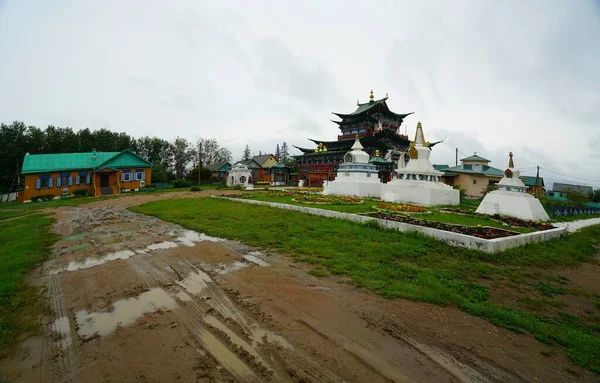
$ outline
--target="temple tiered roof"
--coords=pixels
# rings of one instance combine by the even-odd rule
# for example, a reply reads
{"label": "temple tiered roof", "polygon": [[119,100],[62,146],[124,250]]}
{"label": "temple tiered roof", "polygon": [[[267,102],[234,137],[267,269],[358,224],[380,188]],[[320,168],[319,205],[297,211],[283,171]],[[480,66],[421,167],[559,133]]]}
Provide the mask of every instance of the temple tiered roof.
{"label": "temple tiered roof", "polygon": [[[372,134],[374,135],[360,137],[360,141],[363,147],[371,149],[372,148],[380,150],[385,154],[391,147],[407,147],[410,142],[407,138],[401,136],[390,130],[385,129]],[[355,138],[336,140],[338,141],[320,141],[308,138],[317,145],[322,144],[327,150],[327,152],[332,152],[341,151],[346,152],[350,150],[355,141]],[[294,145],[294,146],[305,154],[315,153],[315,148],[312,149],[299,147]]]}
{"label": "temple tiered roof", "polygon": [[387,105],[386,100],[389,98],[387,94],[384,98],[378,100],[374,100],[373,92],[371,89],[370,97],[370,101],[366,103],[361,103],[357,102],[357,109],[353,112],[348,114],[331,112],[343,120],[339,121],[331,120],[335,123],[343,130],[344,126],[368,122],[377,124],[379,121],[384,120],[397,124],[399,127],[405,117],[414,113],[398,114],[391,111]]}

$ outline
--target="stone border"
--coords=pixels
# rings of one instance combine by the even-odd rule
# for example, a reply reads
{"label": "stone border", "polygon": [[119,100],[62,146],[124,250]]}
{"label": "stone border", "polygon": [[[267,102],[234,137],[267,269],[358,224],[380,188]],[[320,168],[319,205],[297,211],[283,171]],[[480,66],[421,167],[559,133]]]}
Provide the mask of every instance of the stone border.
{"label": "stone border", "polygon": [[399,222],[391,221],[349,213],[345,213],[309,207],[305,207],[280,203],[216,196],[211,197],[237,202],[259,205],[264,205],[281,209],[295,211],[332,218],[343,219],[359,223],[365,223],[371,221],[375,221],[379,226],[396,230],[403,232],[413,231],[418,232],[445,242],[451,245],[480,250],[489,253],[493,253],[525,245],[529,243],[542,242],[565,235],[567,232],[567,228],[557,228],[548,230],[522,234],[508,237],[489,239],[485,239],[452,232]]}
{"label": "stone border", "polygon": [[577,231],[582,228],[594,225],[600,224],[600,218],[590,218],[592,219],[579,220],[573,221],[557,222],[551,223],[555,226],[558,226],[564,228],[569,232],[573,232]]}

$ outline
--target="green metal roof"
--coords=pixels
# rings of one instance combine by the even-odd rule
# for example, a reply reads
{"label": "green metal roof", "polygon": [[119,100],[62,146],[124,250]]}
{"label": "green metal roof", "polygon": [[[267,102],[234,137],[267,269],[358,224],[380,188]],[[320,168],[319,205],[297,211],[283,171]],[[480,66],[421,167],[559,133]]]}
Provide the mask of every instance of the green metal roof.
{"label": "green metal roof", "polygon": [[449,165],[436,165],[434,164],[433,166],[435,170],[442,171],[449,168]]}
{"label": "green metal roof", "polygon": [[503,171],[499,169],[486,165],[482,165],[481,171],[477,172],[473,171],[471,164],[466,164],[444,169],[444,172],[449,173],[447,172],[456,173],[478,174],[486,176],[494,176],[503,177],[504,175]]}
{"label": "green metal roof", "polygon": [[281,163],[279,163],[275,165],[271,167],[273,168],[286,168],[288,167],[284,164],[280,162]]}
{"label": "green metal roof", "polygon": [[[534,176],[520,176],[519,178],[521,179],[526,186],[536,186],[536,177]],[[538,185],[542,187],[545,187],[543,177],[539,177],[538,180]]]}
{"label": "green metal roof", "polygon": [[488,162],[492,162],[489,160],[484,158],[477,155],[472,155],[472,156],[461,159],[461,161],[473,161]]}
{"label": "green metal roof", "polygon": [[389,164],[390,162],[380,157],[374,157],[369,160],[369,163],[376,163]]}
{"label": "green metal roof", "polygon": [[148,167],[153,165],[128,149],[121,152],[96,152],[96,159],[92,158],[93,152],[77,153],[69,153],[49,154],[27,155],[24,158],[21,174],[27,174],[74,170],[84,170],[98,168],[102,166],[107,167],[121,168],[126,167]]}

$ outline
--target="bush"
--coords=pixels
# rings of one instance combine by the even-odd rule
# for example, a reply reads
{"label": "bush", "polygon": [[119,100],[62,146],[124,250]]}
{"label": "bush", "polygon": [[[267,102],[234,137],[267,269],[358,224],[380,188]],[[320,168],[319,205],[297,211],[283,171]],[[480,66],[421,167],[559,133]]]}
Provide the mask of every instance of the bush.
{"label": "bush", "polygon": [[88,191],[89,190],[85,189],[74,190],[73,195],[76,197],[87,197],[88,195]]}
{"label": "bush", "polygon": [[488,193],[493,191],[498,190],[498,188],[496,184],[488,184],[482,192],[482,196],[485,197]]}
{"label": "bush", "polygon": [[185,179],[175,179],[172,183],[175,188],[180,188],[189,187],[192,185],[191,182]]}
{"label": "bush", "polygon": [[53,200],[55,196],[52,194],[45,194],[43,195],[33,196],[31,199],[32,202],[49,201]]}
{"label": "bush", "polygon": [[242,190],[242,186],[240,185],[236,185],[232,188],[235,190]]}
{"label": "bush", "polygon": [[200,186],[192,186],[191,189],[191,191],[201,191],[201,190]]}
{"label": "bush", "polygon": [[453,188],[457,190],[459,190],[460,194],[460,201],[464,200],[466,195],[466,189],[462,188],[458,185],[454,185]]}

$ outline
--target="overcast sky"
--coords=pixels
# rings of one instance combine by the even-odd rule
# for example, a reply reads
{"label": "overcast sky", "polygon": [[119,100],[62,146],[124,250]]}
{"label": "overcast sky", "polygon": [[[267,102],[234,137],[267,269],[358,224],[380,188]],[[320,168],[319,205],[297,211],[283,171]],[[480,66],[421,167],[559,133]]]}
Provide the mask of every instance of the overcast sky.
{"label": "overcast sky", "polygon": [[[201,137],[215,138],[239,159],[246,143],[256,153],[274,151],[276,143],[312,147],[307,138],[335,140],[339,131],[330,112],[350,113],[356,108],[356,101],[367,102],[370,88],[378,99],[389,93],[388,106],[396,113],[416,112],[403,123],[411,137],[418,121],[422,122],[427,141],[445,140],[432,153],[432,162],[454,164],[455,147],[468,156],[474,152],[491,160],[494,167],[505,168],[510,150],[514,151],[516,168],[530,168],[536,165],[562,174],[589,179],[578,183],[600,186],[600,1],[328,1],[216,1],[176,0],[166,1],[90,0],[54,1],[0,0],[0,123],[18,120],[41,127],[51,125],[124,131],[135,137],[149,135],[171,140],[178,135],[194,141]],[[546,182],[562,178],[542,169]]]}

